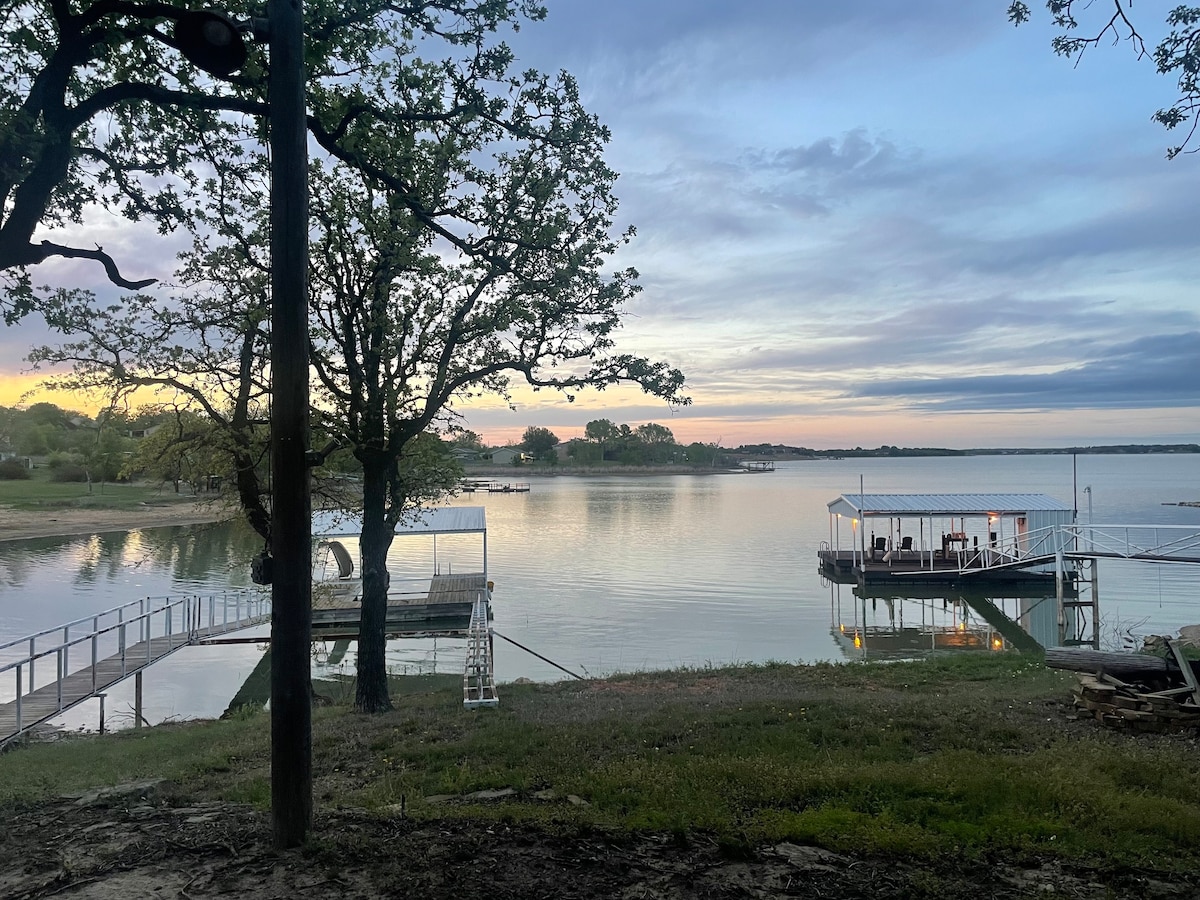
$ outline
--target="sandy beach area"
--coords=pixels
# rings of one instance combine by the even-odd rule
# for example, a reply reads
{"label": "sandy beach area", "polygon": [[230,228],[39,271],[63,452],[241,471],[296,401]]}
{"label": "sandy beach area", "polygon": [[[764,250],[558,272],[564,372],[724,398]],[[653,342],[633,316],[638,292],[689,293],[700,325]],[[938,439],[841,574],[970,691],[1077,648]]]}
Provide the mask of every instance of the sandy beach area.
{"label": "sandy beach area", "polygon": [[150,505],[129,509],[50,508],[42,510],[18,509],[0,506],[0,542],[41,537],[77,535],[111,531],[123,531],[160,526],[209,523],[229,517],[229,510],[222,506],[191,502],[178,502],[164,505]]}

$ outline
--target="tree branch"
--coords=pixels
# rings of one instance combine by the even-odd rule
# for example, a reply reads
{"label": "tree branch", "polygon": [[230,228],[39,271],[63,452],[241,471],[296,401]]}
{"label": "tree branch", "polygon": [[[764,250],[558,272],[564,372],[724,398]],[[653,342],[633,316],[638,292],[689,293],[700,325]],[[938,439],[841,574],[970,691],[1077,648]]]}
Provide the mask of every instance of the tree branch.
{"label": "tree branch", "polygon": [[133,290],[139,290],[157,282],[156,278],[143,279],[135,281],[124,278],[120,273],[115,261],[98,244],[95,251],[69,247],[43,240],[40,245],[28,244],[28,260],[19,264],[26,265],[37,264],[52,256],[68,258],[84,258],[101,262],[111,282],[121,287]]}

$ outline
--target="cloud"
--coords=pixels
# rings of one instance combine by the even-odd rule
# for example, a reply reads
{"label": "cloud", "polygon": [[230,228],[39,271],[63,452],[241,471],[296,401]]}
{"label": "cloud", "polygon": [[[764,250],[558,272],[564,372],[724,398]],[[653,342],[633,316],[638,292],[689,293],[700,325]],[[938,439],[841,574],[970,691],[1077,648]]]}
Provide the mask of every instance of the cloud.
{"label": "cloud", "polygon": [[854,397],[903,399],[922,409],[966,410],[1155,408],[1200,406],[1200,330],[1182,334],[1150,335],[1109,347],[1104,357],[1047,372],[914,379],[874,380],[857,388]]}

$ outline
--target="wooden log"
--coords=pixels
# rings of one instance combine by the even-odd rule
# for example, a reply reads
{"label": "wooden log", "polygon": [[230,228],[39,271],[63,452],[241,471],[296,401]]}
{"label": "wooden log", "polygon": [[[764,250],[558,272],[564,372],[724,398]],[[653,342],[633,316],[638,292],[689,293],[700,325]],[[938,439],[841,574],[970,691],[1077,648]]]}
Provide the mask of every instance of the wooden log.
{"label": "wooden log", "polygon": [[1104,672],[1119,678],[1133,678],[1165,675],[1169,673],[1178,673],[1177,667],[1168,664],[1164,658],[1141,654],[1120,653],[1070,648],[1047,648],[1045,652],[1046,667],[1081,672]]}

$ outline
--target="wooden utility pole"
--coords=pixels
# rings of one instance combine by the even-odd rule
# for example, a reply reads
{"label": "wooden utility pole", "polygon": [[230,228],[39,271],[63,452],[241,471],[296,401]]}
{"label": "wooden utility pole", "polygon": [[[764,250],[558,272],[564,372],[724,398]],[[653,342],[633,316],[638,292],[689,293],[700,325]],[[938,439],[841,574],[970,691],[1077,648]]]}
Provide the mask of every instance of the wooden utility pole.
{"label": "wooden utility pole", "polygon": [[271,162],[271,472],[272,500],[271,759],[272,815],[275,847],[295,847],[304,841],[312,819],[312,761],[310,655],[311,633],[311,509],[308,460],[309,371],[307,289],[308,259],[308,198],[302,0],[269,0],[269,119]]}

